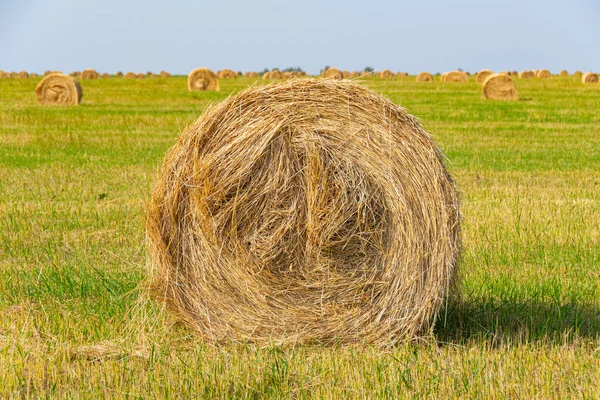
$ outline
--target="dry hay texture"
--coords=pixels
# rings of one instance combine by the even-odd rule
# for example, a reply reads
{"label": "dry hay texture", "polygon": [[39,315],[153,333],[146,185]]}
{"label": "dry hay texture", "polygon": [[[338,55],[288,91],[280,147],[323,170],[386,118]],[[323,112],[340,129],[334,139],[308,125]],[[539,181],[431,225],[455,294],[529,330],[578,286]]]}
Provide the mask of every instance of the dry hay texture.
{"label": "dry hay texture", "polygon": [[352,78],[352,72],[345,70],[343,71],[342,72],[342,78],[344,79],[348,79]]}
{"label": "dry hay texture", "polygon": [[520,71],[518,75],[520,79],[528,79],[535,78],[536,76],[535,72],[531,71]]}
{"label": "dry hay texture", "polygon": [[135,75],[137,79],[143,79],[147,76],[146,75],[142,73],[139,73]]}
{"label": "dry hay texture", "polygon": [[443,74],[442,77],[441,81],[445,83],[452,82],[468,82],[468,75],[461,71],[456,70],[454,71],[450,71]]}
{"label": "dry hay texture", "polygon": [[550,71],[545,69],[541,69],[543,70],[538,70],[536,73],[536,77],[540,79],[547,79],[552,77],[552,75]]}
{"label": "dry hay texture", "polygon": [[123,77],[123,75],[124,75],[122,71],[117,71],[115,74],[115,76],[119,77]]}
{"label": "dry hay texture", "polygon": [[29,73],[26,71],[20,71],[18,74],[18,78],[21,79],[25,79],[29,78]]}
{"label": "dry hay texture", "polygon": [[406,72],[397,72],[395,76],[398,78],[404,78],[409,76],[410,75]]}
{"label": "dry hay texture", "polygon": [[559,74],[559,76],[563,76],[564,77],[569,76],[569,74],[567,70],[561,70]]}
{"label": "dry hay texture", "polygon": [[125,79],[136,79],[137,77],[135,73],[131,72],[127,72],[123,77]]}
{"label": "dry hay texture", "polygon": [[598,83],[599,79],[598,75],[596,73],[590,72],[586,72],[581,76],[582,83]]}
{"label": "dry hay texture", "polygon": [[483,94],[486,99],[493,100],[518,100],[518,95],[516,87],[511,77],[507,74],[498,73],[496,74],[489,75],[484,82],[482,88]]}
{"label": "dry hay texture", "polygon": [[383,71],[379,72],[378,77],[384,79],[390,79],[395,78],[395,74],[391,71],[386,69],[387,70],[381,70]]}
{"label": "dry hay texture", "polygon": [[341,71],[340,70],[336,68],[331,67],[329,68],[328,68],[322,72],[322,76],[325,78],[338,79],[343,79],[343,75]]}
{"label": "dry hay texture", "polygon": [[38,101],[43,105],[77,105],[81,102],[82,94],[82,89],[78,81],[74,78],[70,76],[58,73],[51,73],[42,79],[36,87],[35,92]]}
{"label": "dry hay texture", "polygon": [[154,294],[165,301],[169,310],[209,342],[246,341],[257,343],[373,343],[384,347],[427,333],[453,285],[459,248],[459,207],[456,189],[442,162],[442,155],[417,120],[401,108],[364,87],[347,80],[323,80],[311,78],[249,88],[210,109],[182,133],[176,145],[168,153],[148,209],[147,230]]}
{"label": "dry hay texture", "polygon": [[207,68],[197,68],[190,72],[188,76],[187,83],[189,91],[197,91],[201,90],[214,91],[220,91],[220,86],[217,77],[214,72]]}
{"label": "dry hay texture", "polygon": [[264,73],[262,79],[269,79],[273,80],[278,79],[283,79],[284,77],[282,72],[278,70],[274,70],[272,71]]}
{"label": "dry hay texture", "polygon": [[484,69],[480,71],[479,71],[476,76],[476,82],[481,83],[483,83],[486,79],[488,77],[493,74],[494,74],[494,72],[488,69]]}
{"label": "dry hay texture", "polygon": [[232,70],[228,69],[223,69],[225,70],[218,71],[217,76],[218,79],[233,79],[237,77],[237,73]]}
{"label": "dry hay texture", "polygon": [[433,76],[428,72],[422,72],[418,74],[416,78],[416,82],[433,82]]}
{"label": "dry hay texture", "polygon": [[80,76],[82,80],[83,79],[98,79],[100,76],[100,74],[96,71],[93,69],[87,69],[83,71],[82,71]]}
{"label": "dry hay texture", "polygon": [[243,75],[247,78],[258,78],[260,76],[258,72],[247,72]]}
{"label": "dry hay texture", "polygon": [[165,71],[161,71],[160,73],[160,77],[165,78],[170,78],[172,76],[169,72]]}

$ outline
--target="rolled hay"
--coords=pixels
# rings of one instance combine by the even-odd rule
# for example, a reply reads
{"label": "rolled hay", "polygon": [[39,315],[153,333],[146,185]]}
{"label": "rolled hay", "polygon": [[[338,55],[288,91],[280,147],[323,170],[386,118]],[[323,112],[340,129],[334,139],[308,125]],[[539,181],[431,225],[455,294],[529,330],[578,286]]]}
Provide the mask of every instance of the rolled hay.
{"label": "rolled hay", "polygon": [[30,79],[31,78],[36,78],[40,76],[36,73],[34,72],[33,72],[29,74]]}
{"label": "rolled hay", "polygon": [[350,79],[352,77],[352,73],[349,71],[346,70],[342,71],[342,78],[345,79]]}
{"label": "rolled hay", "polygon": [[373,76],[373,72],[369,71],[361,71],[359,77],[362,78],[372,78]]}
{"label": "rolled hay", "polygon": [[169,72],[165,71],[161,71],[160,73],[160,77],[165,78],[170,78],[172,76]]}
{"label": "rolled hay", "polygon": [[409,76],[407,72],[397,72],[395,76],[398,78],[404,78]]}
{"label": "rolled hay", "polygon": [[352,71],[350,75],[350,78],[358,78],[361,74],[357,71]]}
{"label": "rolled hay", "polygon": [[288,71],[286,71],[282,73],[284,79],[288,79],[292,77],[292,73]]}
{"label": "rolled hay", "polygon": [[52,73],[43,78],[38,84],[35,89],[35,93],[38,101],[43,105],[78,105],[81,101],[83,92],[79,82],[74,78],[70,76],[58,73]]}
{"label": "rolled hay", "polygon": [[101,78],[105,79],[110,78],[110,75],[107,73],[102,73],[101,76]]}
{"label": "rolled hay", "polygon": [[573,75],[579,77],[583,75],[582,71],[576,70]]}
{"label": "rolled hay", "polygon": [[450,71],[443,74],[442,77],[442,82],[446,83],[451,82],[468,82],[468,77],[464,72],[457,70],[453,70],[455,71]]}
{"label": "rolled hay", "polygon": [[567,70],[562,70],[559,72],[559,76],[563,76],[564,77],[569,76],[569,74]]}
{"label": "rolled hay", "polygon": [[520,79],[528,79],[535,78],[536,76],[536,75],[533,71],[529,71],[525,70],[527,71],[520,71],[518,75]]}
{"label": "rolled hay", "polygon": [[18,74],[18,78],[21,79],[25,79],[29,78],[29,73],[26,71],[20,71]]}
{"label": "rolled hay", "polygon": [[81,72],[77,71],[71,71],[73,72],[69,73],[69,76],[76,78],[81,76]]}
{"label": "rolled hay", "polygon": [[231,79],[236,78],[237,75],[236,74],[233,70],[227,69],[223,69],[225,70],[218,71],[217,76],[218,79]]}
{"label": "rolled hay", "polygon": [[385,69],[387,70],[381,70],[383,71],[379,72],[378,77],[382,79],[391,79],[395,77],[395,75],[392,71]]}
{"label": "rolled hay", "polygon": [[143,79],[147,76],[146,75],[142,73],[138,73],[137,75],[136,73],[136,78],[139,79]]}
{"label": "rolled hay", "polygon": [[117,71],[115,74],[115,76],[119,77],[123,77],[123,75],[124,75],[122,71]]}
{"label": "rolled hay", "polygon": [[284,79],[283,73],[281,71],[277,70],[272,70],[269,74],[267,79],[273,79],[271,80],[280,79]]}
{"label": "rolled hay", "polygon": [[257,72],[246,72],[244,76],[247,78],[257,78],[259,77],[259,73]]}
{"label": "rolled hay", "polygon": [[416,82],[433,82],[433,76],[428,72],[422,72],[418,74],[416,78]]}
{"label": "rolled hay", "polygon": [[151,71],[147,71],[145,75],[147,76],[145,77],[152,77],[154,75]]}
{"label": "rolled hay", "polygon": [[201,90],[214,91],[220,91],[220,86],[217,77],[214,72],[207,68],[197,68],[189,73],[187,82],[189,91],[197,91]]}
{"label": "rolled hay", "polygon": [[484,82],[482,87],[482,91],[485,98],[491,100],[518,100],[518,95],[516,87],[511,77],[507,74],[495,74],[489,75]]}
{"label": "rolled hay", "polygon": [[476,76],[476,82],[481,83],[483,83],[486,79],[488,77],[493,74],[494,74],[494,72],[488,69],[483,69],[479,71]]}
{"label": "rolled hay", "polygon": [[2,72],[0,75],[0,79],[10,79],[11,77],[10,73],[6,72]]}
{"label": "rolled hay", "polygon": [[207,341],[223,342],[240,340],[258,343],[373,343],[384,347],[413,338],[428,331],[452,287],[459,250],[459,206],[456,187],[444,167],[441,153],[415,118],[388,100],[352,81],[313,79],[298,79],[247,89],[204,112],[201,117],[183,132],[175,146],[168,153],[148,208],[147,233],[152,272],[152,293],[167,305],[168,309]]}
{"label": "rolled hay", "polygon": [[340,70],[336,68],[330,67],[323,71],[321,75],[325,78],[336,79],[343,79],[343,75],[341,71]]}
{"label": "rolled hay", "polygon": [[82,70],[80,77],[82,79],[98,79],[100,76],[100,74],[96,71],[93,69],[87,69],[83,71]]}
{"label": "rolled hay", "polygon": [[552,75],[550,71],[545,69],[541,69],[536,72],[536,77],[539,79],[547,79],[552,77]]}
{"label": "rolled hay", "polygon": [[236,76],[243,76],[243,75],[242,71],[237,71],[236,74]]}
{"label": "rolled hay", "polygon": [[592,72],[587,72],[582,75],[581,79],[583,84],[592,83],[598,83],[599,79],[597,74]]}
{"label": "rolled hay", "polygon": [[264,80],[272,79],[269,77],[271,76],[271,72],[267,71],[268,72],[263,73],[262,78]]}
{"label": "rolled hay", "polygon": [[137,77],[135,73],[131,72],[127,72],[123,77],[125,79],[136,79]]}

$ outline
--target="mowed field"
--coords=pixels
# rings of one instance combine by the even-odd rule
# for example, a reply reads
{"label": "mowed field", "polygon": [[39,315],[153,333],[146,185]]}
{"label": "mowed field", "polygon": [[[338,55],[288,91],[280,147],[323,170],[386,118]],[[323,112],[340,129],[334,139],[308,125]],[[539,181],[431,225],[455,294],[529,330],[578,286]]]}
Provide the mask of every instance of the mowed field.
{"label": "mowed field", "polygon": [[142,295],[147,268],[144,224],[145,208],[164,155],[184,127],[194,121],[211,102],[217,102],[251,84],[263,85],[264,81],[241,78],[221,81],[221,92],[188,92],[185,77],[133,80],[119,78],[80,80],[85,94],[80,107],[40,107],[33,91],[40,78],[0,80],[0,397],[31,398],[308,398],[600,398],[600,84],[583,85],[578,77],[515,80],[521,99],[516,102],[486,102],[472,76],[469,83],[415,83],[413,77],[388,80],[368,79],[363,83],[416,115],[448,158],[446,163],[462,194],[463,252],[460,267],[460,295],[444,310],[432,332],[420,341],[384,350],[368,346],[272,346],[260,349],[250,344],[207,345],[169,317],[160,305]]}

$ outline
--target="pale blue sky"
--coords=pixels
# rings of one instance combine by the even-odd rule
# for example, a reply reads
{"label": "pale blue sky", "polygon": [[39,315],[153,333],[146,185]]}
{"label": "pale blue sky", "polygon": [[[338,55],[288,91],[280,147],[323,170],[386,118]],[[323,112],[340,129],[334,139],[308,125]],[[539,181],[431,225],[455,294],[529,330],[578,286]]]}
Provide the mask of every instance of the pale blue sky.
{"label": "pale blue sky", "polygon": [[0,0],[0,68],[7,71],[59,69],[65,72],[93,68],[101,72],[130,71],[140,72],[165,70],[184,75],[196,67],[205,66],[215,70],[226,68],[248,71],[277,67],[301,66],[310,73],[317,73],[325,64],[352,71],[368,67],[415,73],[422,71],[439,72],[457,68],[474,71],[484,68],[496,70],[518,70],[534,68],[600,71],[600,0],[508,0],[489,2],[484,0],[342,1],[297,0],[293,1],[259,0],[252,1],[228,0],[193,1],[187,0],[147,1],[107,0],[96,1],[76,0]]}

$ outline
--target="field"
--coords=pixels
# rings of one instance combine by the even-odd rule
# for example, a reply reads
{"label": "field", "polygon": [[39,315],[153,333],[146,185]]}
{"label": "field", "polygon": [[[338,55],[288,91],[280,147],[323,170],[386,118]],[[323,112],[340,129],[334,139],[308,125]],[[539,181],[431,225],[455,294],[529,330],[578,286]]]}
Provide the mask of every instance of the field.
{"label": "field", "polygon": [[445,309],[432,333],[421,341],[385,350],[364,346],[342,347],[303,346],[258,348],[240,344],[216,347],[200,343],[192,333],[169,318],[160,305],[142,296],[146,267],[143,213],[163,157],[183,127],[193,122],[208,105],[255,82],[251,79],[221,80],[221,92],[187,92],[186,78],[127,80],[116,78],[83,81],[84,99],[79,107],[42,107],[35,101],[34,88],[39,79],[0,79],[0,397],[31,398],[291,398],[600,398],[600,91],[600,85],[585,85],[572,76],[515,81],[521,98],[518,102],[486,102],[474,78],[463,84],[415,83],[414,77],[390,80],[370,79],[364,83],[415,114],[447,156],[447,165],[461,192],[463,221],[463,254],[460,263],[461,296]]}

